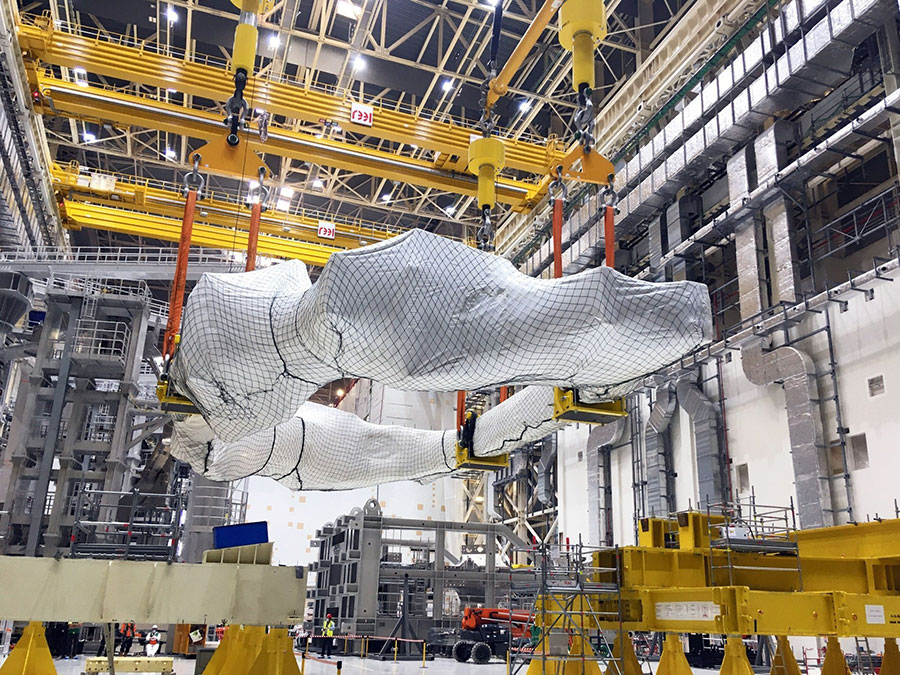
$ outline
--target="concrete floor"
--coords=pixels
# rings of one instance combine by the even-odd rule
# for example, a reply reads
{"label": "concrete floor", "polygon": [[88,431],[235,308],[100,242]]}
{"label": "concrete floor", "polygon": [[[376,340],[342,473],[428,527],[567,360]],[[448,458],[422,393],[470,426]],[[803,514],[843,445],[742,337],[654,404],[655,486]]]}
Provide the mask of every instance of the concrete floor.
{"label": "concrete floor", "polygon": [[[355,656],[343,660],[342,675],[506,675],[506,664],[498,661],[483,665],[469,663],[461,664],[452,659],[443,658],[428,662],[426,669],[422,670],[420,662],[382,662],[369,659],[360,659]],[[58,675],[81,675],[82,671],[83,657],[73,660],[60,660],[55,662]],[[308,675],[335,675],[335,665],[311,659],[307,661],[305,672]],[[195,660],[177,658],[176,663],[176,675],[194,675]],[[718,670],[693,669],[693,675],[718,675]],[[654,673],[658,664],[653,663],[649,665]],[[4,659],[0,658],[0,666]]]}
{"label": "concrete floor", "polygon": [[[350,657],[343,660],[342,674],[347,675],[380,674],[385,675],[422,675],[428,673],[446,675],[505,675],[506,665],[499,661],[487,665],[461,664],[451,659],[440,659],[427,663],[427,668],[423,672],[420,662],[405,662],[393,663]],[[82,675],[84,660],[82,656],[74,660],[55,660],[57,675]],[[305,674],[310,675],[335,675],[335,665],[310,659],[306,663]],[[193,659],[176,659],[176,675],[193,675],[195,664]],[[0,666],[4,659],[0,658]]]}

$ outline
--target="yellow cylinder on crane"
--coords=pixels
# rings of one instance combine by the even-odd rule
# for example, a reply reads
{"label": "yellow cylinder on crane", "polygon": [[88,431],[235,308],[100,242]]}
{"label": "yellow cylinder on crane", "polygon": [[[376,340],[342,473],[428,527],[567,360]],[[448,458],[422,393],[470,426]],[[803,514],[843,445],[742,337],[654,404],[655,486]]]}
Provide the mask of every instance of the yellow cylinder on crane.
{"label": "yellow cylinder on crane", "polygon": [[573,88],[578,92],[584,84],[591,88],[595,87],[594,44],[606,37],[607,32],[605,3],[594,0],[565,0],[559,11],[560,20],[559,41],[563,48],[573,53]]}
{"label": "yellow cylinder on crane", "polygon": [[253,73],[258,39],[257,16],[262,7],[262,0],[231,0],[233,4],[241,10],[239,22],[235,30],[234,46],[232,57],[232,64],[235,71],[242,69],[249,75]]}
{"label": "yellow cylinder on crane", "polygon": [[481,137],[471,141],[469,147],[468,170],[478,177],[478,205],[482,208],[493,208],[496,200],[495,191],[495,181],[496,175],[505,165],[505,147],[500,139],[492,137]]}

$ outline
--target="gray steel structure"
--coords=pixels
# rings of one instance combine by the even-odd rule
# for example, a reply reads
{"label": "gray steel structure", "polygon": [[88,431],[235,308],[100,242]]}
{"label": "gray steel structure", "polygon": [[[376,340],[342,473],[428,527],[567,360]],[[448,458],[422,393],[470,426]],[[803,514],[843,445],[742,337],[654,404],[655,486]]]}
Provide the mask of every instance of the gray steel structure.
{"label": "gray steel structure", "polygon": [[[509,570],[507,563],[512,548],[526,548],[527,544],[503,524],[442,521],[384,517],[377,501],[371,501],[317,530],[313,545],[319,547],[319,559],[310,565],[309,571],[316,573],[316,586],[308,596],[314,603],[315,627],[319,629],[326,614],[334,615],[338,635],[388,636],[397,626],[399,609],[405,605],[407,624],[419,639],[424,639],[431,628],[459,628],[463,607],[478,605],[490,607],[505,599],[509,588]],[[484,535],[484,565],[458,559],[448,551],[447,536],[453,533]],[[445,611],[444,597],[453,589],[460,597],[459,611]],[[408,589],[405,602],[403,596],[404,585]],[[403,535],[411,531],[417,539]]]}
{"label": "gray steel structure", "polygon": [[45,299],[46,313],[43,322],[35,327],[30,339],[34,344],[34,359],[28,375],[19,382],[7,447],[10,462],[5,478],[0,472],[0,490],[6,511],[0,519],[0,553],[51,556],[69,547],[79,490],[85,487],[108,491],[131,490],[130,480],[141,463],[141,443],[159,434],[168,417],[141,404],[139,382],[140,370],[148,328],[150,293],[145,283],[58,277],[48,280]]}

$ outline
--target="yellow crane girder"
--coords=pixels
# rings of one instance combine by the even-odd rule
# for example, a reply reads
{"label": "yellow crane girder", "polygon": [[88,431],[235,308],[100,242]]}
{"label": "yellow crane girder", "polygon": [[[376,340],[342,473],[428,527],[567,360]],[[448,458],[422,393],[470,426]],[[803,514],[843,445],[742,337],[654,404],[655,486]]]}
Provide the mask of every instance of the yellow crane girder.
{"label": "yellow crane girder", "polygon": [[[132,210],[64,199],[59,206],[65,226],[71,229],[93,228],[135,236],[174,242],[180,241],[181,220]],[[260,233],[258,243],[258,254],[265,256],[300,260],[310,265],[324,266],[331,254],[339,250],[321,245]],[[247,249],[247,231],[234,227],[230,228],[208,225],[195,221],[192,233],[191,245],[234,251],[241,254]]]}
{"label": "yellow crane girder", "polygon": [[[157,100],[65,81],[45,71],[29,69],[30,85],[41,94],[35,105],[37,112],[101,123],[108,123],[122,129],[134,126],[179,134],[212,142],[221,141],[224,136],[224,128],[219,115]],[[467,195],[477,195],[477,180],[475,176],[435,168],[431,162],[326,138],[318,138],[313,134],[285,129],[270,129],[266,143],[260,142],[257,129],[241,132],[247,151],[274,154],[354,172]],[[530,208],[538,197],[536,184],[505,178],[497,178],[497,200],[520,208]],[[210,170],[240,178],[249,177],[239,172],[212,166]]]}
{"label": "yellow crane girder", "polygon": [[[50,64],[72,68],[80,67],[91,73],[164,89],[171,88],[186,94],[221,101],[227,100],[234,91],[233,75],[222,67],[158,53],[152,50],[129,45],[134,41],[124,35],[101,39],[55,29],[48,17],[29,17],[30,23],[19,23],[18,40],[27,57]],[[287,79],[280,81],[254,75],[248,82],[244,97],[254,106],[274,114],[311,123],[335,122],[348,131],[400,143],[411,144],[441,153],[434,166],[462,172],[466,171],[469,141],[474,130],[460,125],[372,104],[373,112],[371,126],[364,126],[351,120],[353,98],[324,92]],[[507,166],[513,169],[541,175],[549,173],[564,155],[564,148],[556,138],[539,143],[504,138]]]}
{"label": "yellow crane girder", "polygon": [[[54,188],[69,203],[81,203],[143,213],[177,221],[183,215],[184,199],[177,186],[161,183],[153,185],[143,179],[116,174],[102,173],[104,180],[93,180],[91,176],[80,172],[77,165],[53,165],[51,172]],[[273,246],[285,240],[295,240],[314,247],[322,248],[328,255],[336,249],[350,249],[390,238],[400,233],[362,223],[341,222],[326,216],[320,217],[269,210],[263,213],[260,222],[260,233],[273,236]],[[197,202],[197,221],[214,227],[247,230],[249,226],[250,211],[248,207],[222,198],[214,192],[207,191]],[[318,234],[320,219],[334,225],[335,239],[320,238]],[[320,264],[321,254],[298,257],[311,264]],[[91,221],[68,224],[75,227],[96,227]],[[286,249],[283,257],[297,257],[295,249]],[[165,227],[172,225],[166,220]]]}

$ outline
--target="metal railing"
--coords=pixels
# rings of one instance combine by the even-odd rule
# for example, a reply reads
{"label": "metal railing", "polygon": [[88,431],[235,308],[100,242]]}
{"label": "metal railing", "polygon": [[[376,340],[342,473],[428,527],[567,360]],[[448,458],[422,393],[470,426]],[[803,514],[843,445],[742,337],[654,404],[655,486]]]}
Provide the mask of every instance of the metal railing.
{"label": "metal railing", "polygon": [[[66,33],[109,44],[120,45],[137,49],[149,53],[167,57],[173,57],[183,61],[215,67],[226,71],[229,67],[229,60],[195,52],[187,53],[181,48],[138,39],[134,37],[60,20],[52,21],[46,10],[42,15],[30,14],[21,14],[19,18],[22,23],[42,28],[38,21],[52,22],[54,31]],[[295,86],[302,90],[312,91],[350,100],[356,100],[358,93],[349,87],[341,88],[327,84],[307,82],[303,77],[295,77],[288,74],[262,70],[254,74],[254,79]],[[471,120],[447,112],[418,107],[401,101],[384,107],[394,112],[400,112],[423,119],[455,124],[462,127],[473,128],[477,120]],[[541,145],[546,144],[546,139],[522,131],[516,140]],[[509,137],[512,130],[498,125],[493,132],[500,137]]]}
{"label": "metal railing", "polygon": [[57,292],[97,296],[104,295],[140,298],[147,302],[151,299],[150,289],[146,282],[141,280],[125,280],[67,274],[53,274],[46,280],[45,293]]}
{"label": "metal railing", "polygon": [[76,325],[76,334],[73,349],[74,354],[104,358],[111,358],[124,365],[131,333],[131,327],[124,322],[88,319],[79,319]]}
{"label": "metal railing", "polygon": [[[99,264],[149,264],[174,265],[177,257],[177,247],[135,247],[48,247],[41,250],[10,250],[0,253],[0,263],[54,263],[73,262]],[[229,254],[219,249],[197,247],[191,246],[188,256],[188,265],[227,264],[234,262]]]}

